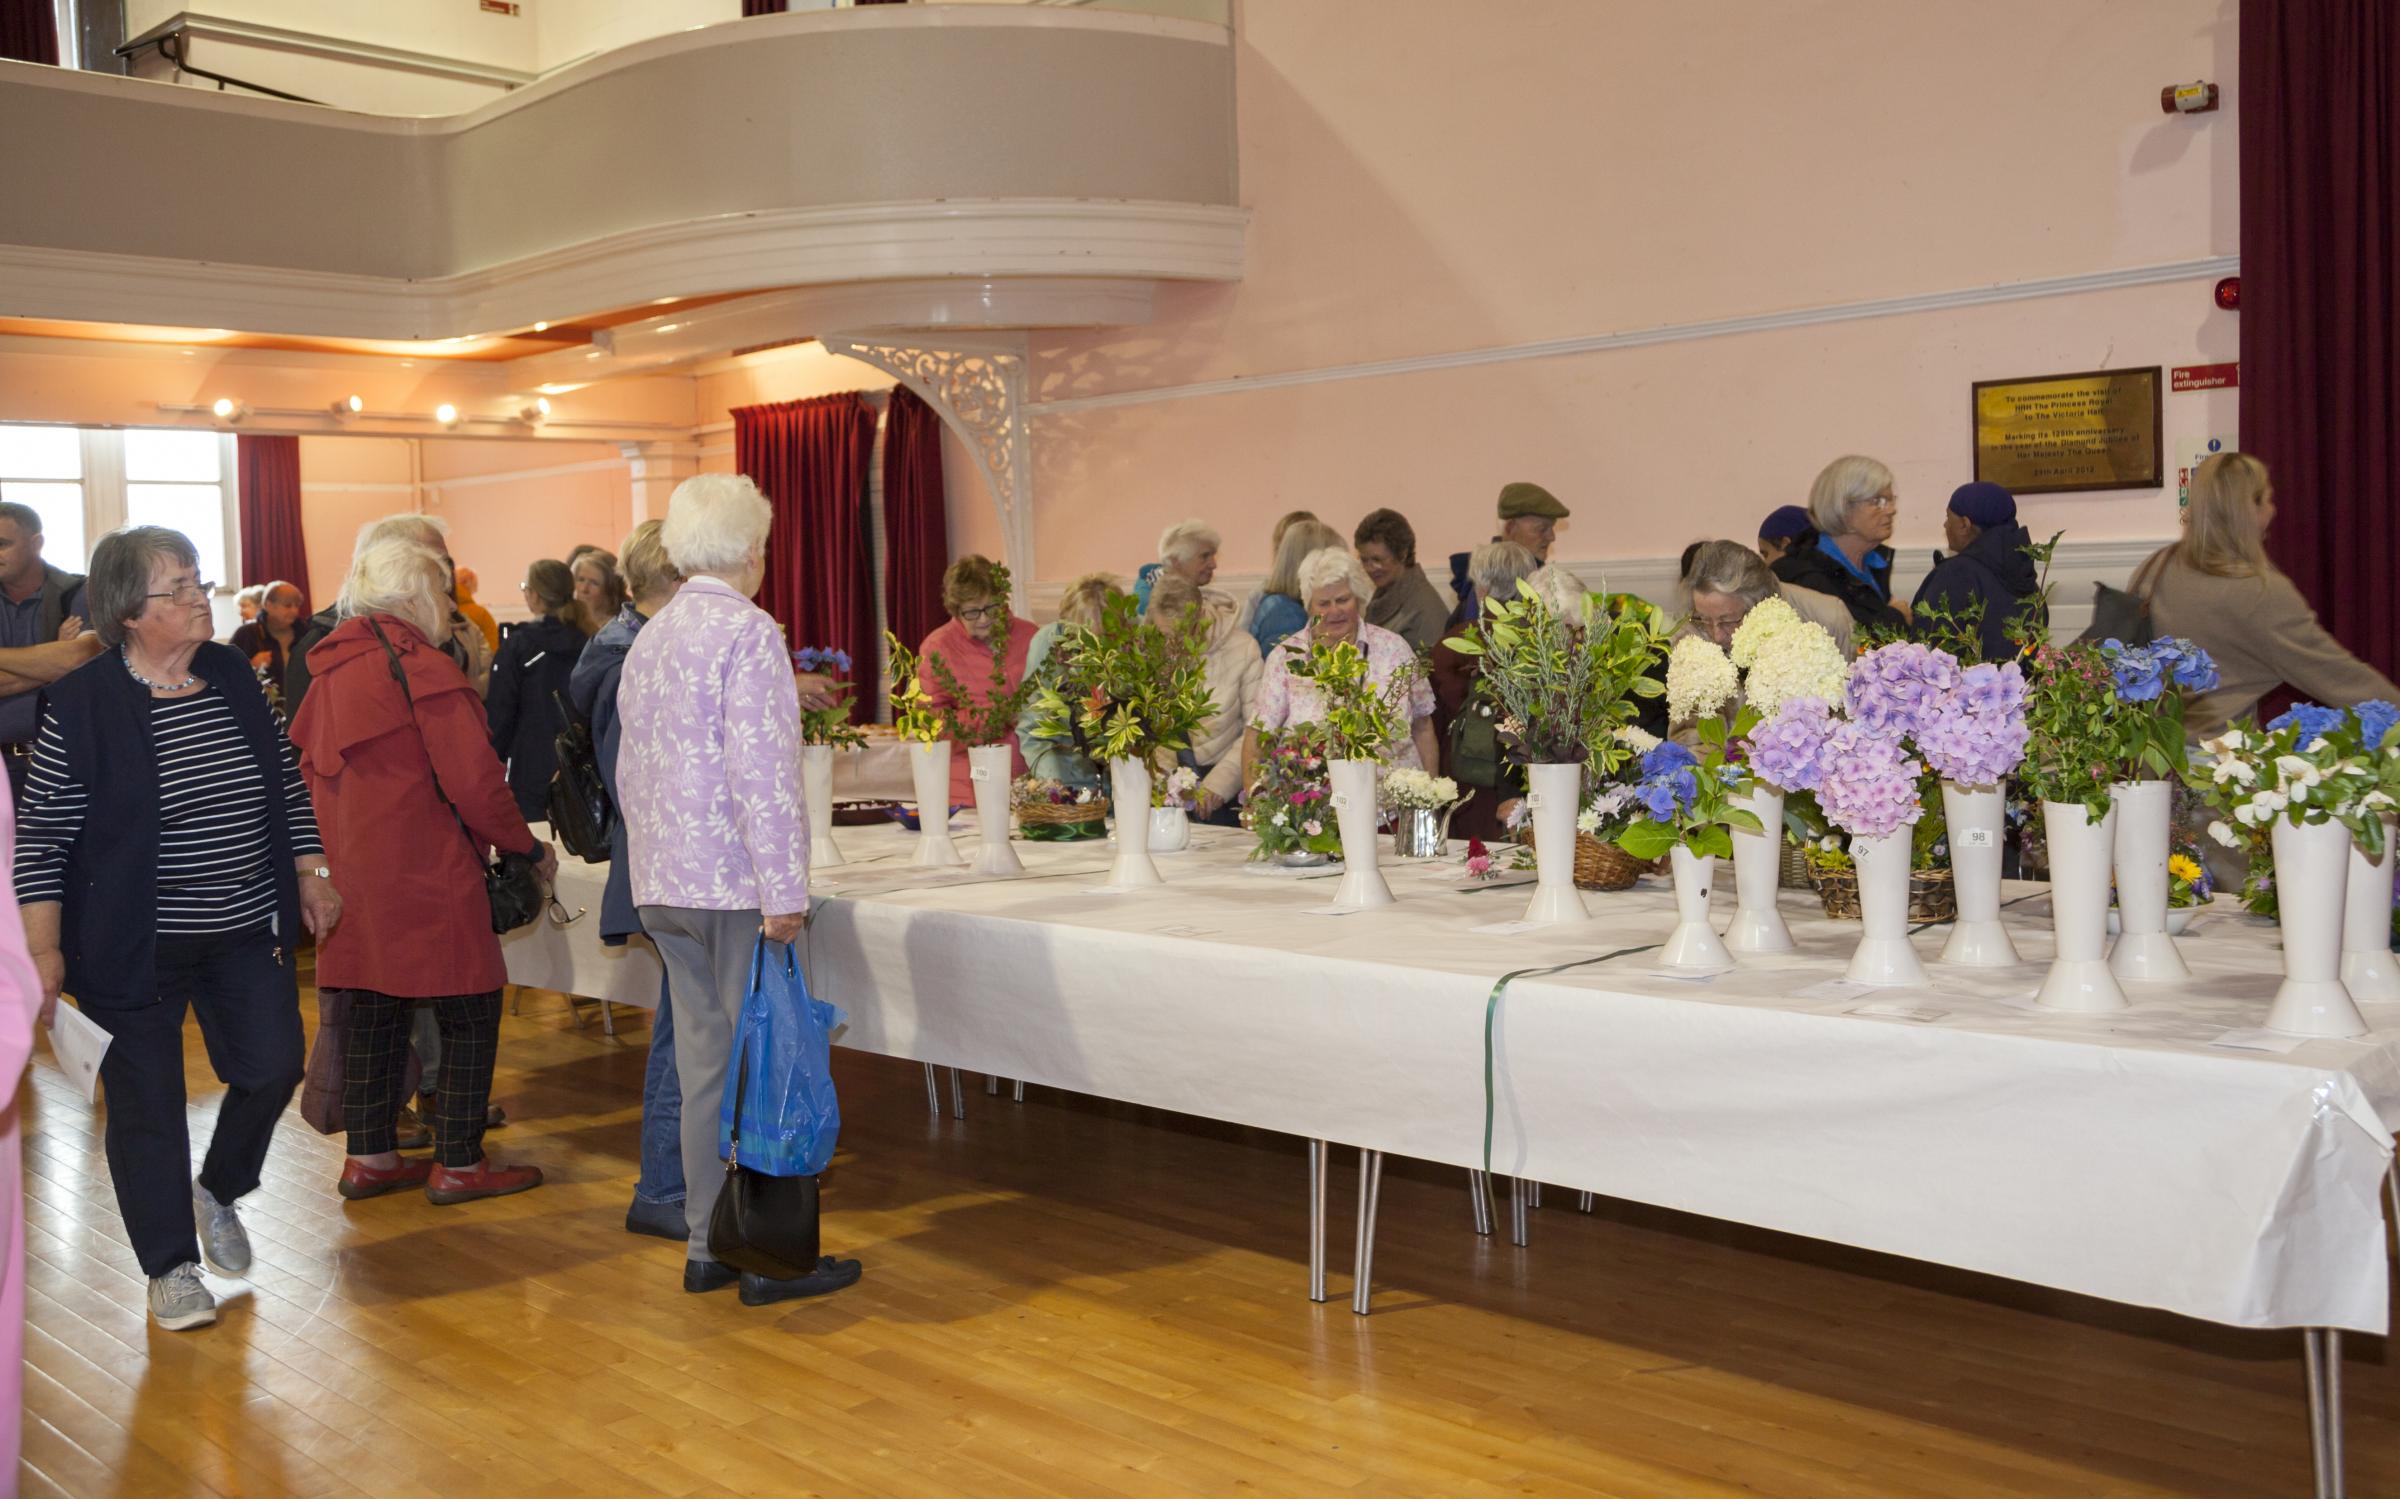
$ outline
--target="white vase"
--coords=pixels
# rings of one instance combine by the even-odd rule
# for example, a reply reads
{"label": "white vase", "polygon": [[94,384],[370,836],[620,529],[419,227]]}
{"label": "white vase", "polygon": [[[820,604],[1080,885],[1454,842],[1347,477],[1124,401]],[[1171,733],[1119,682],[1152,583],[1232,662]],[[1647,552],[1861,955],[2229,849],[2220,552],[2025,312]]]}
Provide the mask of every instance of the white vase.
{"label": "white vase", "polygon": [[1850,982],[1879,986],[1923,986],[1930,981],[1908,935],[1913,828],[1907,826],[1880,838],[1852,837],[1849,848],[1855,865],[1863,933],[1845,973]]}
{"label": "white vase", "polygon": [[1590,914],[1573,880],[1582,768],[1579,763],[1527,765],[1529,788],[1527,801],[1534,831],[1537,873],[1536,891],[1522,919],[1530,924],[1549,925],[1587,921]]}
{"label": "white vase", "polygon": [[2337,821],[2295,826],[2280,816],[2272,826],[2273,859],[2285,974],[2265,1023],[2270,1030],[2325,1038],[2364,1035],[2367,1028],[2340,974],[2352,835]]}
{"label": "white vase", "polygon": [[2110,955],[2110,969],[2121,981],[2149,983],[2187,983],[2192,976],[2167,929],[2170,789],[2165,781],[2120,782],[2112,786],[2114,880],[2121,933]]}
{"label": "white vase", "polygon": [[1999,917],[2005,818],[2004,794],[1997,786],[1971,787],[1944,782],[1942,789],[1957,912],[1940,961],[1970,967],[2011,967],[2021,960]]}
{"label": "white vase", "polygon": [[1793,950],[1795,944],[1778,909],[1782,844],[1782,793],[1753,779],[1751,792],[1731,798],[1731,805],[1756,815],[1763,831],[1755,833],[1737,830],[1732,833],[1734,871],[1737,903],[1733,919],[1724,936],[1725,947],[1734,953],[1767,954]]}
{"label": "white vase", "polygon": [[2095,821],[2083,805],[2044,802],[2044,829],[2049,861],[2056,954],[2035,999],[2043,1008],[2082,1013],[2105,1013],[2125,1009],[2128,1002],[2105,957],[2106,923],[2113,856],[2114,811]]}
{"label": "white vase", "polygon": [[910,863],[915,867],[949,867],[965,863],[952,842],[948,830],[951,745],[947,739],[930,743],[909,742],[908,756],[921,830]]}
{"label": "white vase", "polygon": [[1725,942],[1717,935],[1709,914],[1717,859],[1713,856],[1697,856],[1680,844],[1669,851],[1677,913],[1677,921],[1654,962],[1661,969],[1722,970],[1734,962]]}
{"label": "white vase", "polygon": [[1190,843],[1190,819],[1185,807],[1152,807],[1149,815],[1148,844],[1151,851],[1172,853],[1184,851]]}
{"label": "white vase", "polygon": [[1336,909],[1361,910],[1392,904],[1394,898],[1379,868],[1377,762],[1359,759],[1335,759],[1328,762],[1331,797],[1335,809],[1345,869],[1332,903]]}
{"label": "white vase", "polygon": [[1107,760],[1116,825],[1115,852],[1109,879],[1110,887],[1125,889],[1163,884],[1163,879],[1150,855],[1148,832],[1152,777],[1148,765],[1140,758],[1126,757]]}
{"label": "white vase", "polygon": [[971,746],[968,751],[970,777],[979,825],[979,850],[971,868],[980,875],[1004,876],[1022,873],[1025,869],[1011,842],[1010,792],[1013,766],[1013,746],[1005,742],[994,745]]}
{"label": "white vase", "polygon": [[801,767],[810,838],[809,866],[813,871],[842,867],[846,862],[833,836],[831,774],[834,747],[826,744],[808,744],[801,748]]}
{"label": "white vase", "polygon": [[2388,817],[2384,822],[2384,853],[2379,861],[2370,861],[2353,841],[2347,880],[2341,978],[2355,1002],[2400,1001],[2400,967],[2391,948],[2391,917],[2395,872],[2394,824]]}

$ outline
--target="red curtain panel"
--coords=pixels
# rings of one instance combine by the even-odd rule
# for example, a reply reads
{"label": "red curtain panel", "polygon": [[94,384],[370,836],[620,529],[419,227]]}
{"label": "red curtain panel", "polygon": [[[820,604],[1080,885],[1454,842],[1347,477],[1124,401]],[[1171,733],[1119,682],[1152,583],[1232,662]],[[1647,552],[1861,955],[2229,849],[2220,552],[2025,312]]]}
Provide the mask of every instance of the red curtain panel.
{"label": "red curtain panel", "polygon": [[[950,555],[943,473],[942,422],[935,410],[904,386],[893,388],[887,413],[882,464],[885,535],[885,612],[891,630],[912,647],[946,621],[940,585]],[[1024,613],[1020,598],[1016,613]]]}
{"label": "red curtain panel", "polygon": [[241,587],[287,581],[307,595],[309,579],[302,522],[300,464],[297,436],[238,436],[237,441]]}
{"label": "red curtain panel", "polygon": [[878,657],[866,506],[866,482],[875,434],[875,413],[857,392],[733,409],[736,467],[760,486],[773,507],[765,580],[757,600],[785,629],[789,645],[839,648],[859,664],[857,704],[870,720],[879,690],[872,678]]}
{"label": "red curtain panel", "polygon": [[0,59],[56,65],[61,61],[53,0],[0,0]]}
{"label": "red curtain panel", "polygon": [[2268,537],[2268,549],[2343,644],[2390,676],[2400,673],[2400,487],[2400,7],[2391,0],[2252,0],[2240,6],[2241,447],[2265,460],[2274,475],[2278,512]]}
{"label": "red curtain panel", "polygon": [[743,0],[742,15],[748,17],[785,13],[787,9],[787,0]]}

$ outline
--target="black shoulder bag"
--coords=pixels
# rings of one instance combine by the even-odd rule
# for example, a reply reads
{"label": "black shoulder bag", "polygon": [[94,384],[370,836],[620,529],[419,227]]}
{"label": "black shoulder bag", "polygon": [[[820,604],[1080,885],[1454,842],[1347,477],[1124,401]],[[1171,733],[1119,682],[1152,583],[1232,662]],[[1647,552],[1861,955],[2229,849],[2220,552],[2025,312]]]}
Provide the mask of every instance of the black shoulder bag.
{"label": "black shoulder bag", "polygon": [[562,725],[553,742],[555,767],[547,789],[548,823],[560,846],[588,863],[607,863],[611,857],[610,842],[617,814],[600,769],[590,726],[575,715],[560,693],[551,693]]}
{"label": "black shoulder bag", "polygon": [[[428,747],[429,770],[437,796],[452,814],[478,863],[482,865],[493,933],[502,935],[532,923],[540,915],[545,899],[540,883],[537,861],[527,853],[499,852],[490,863],[483,862],[482,847],[441,787]],[[412,725],[415,721],[413,694],[394,648],[371,616],[366,621],[384,651],[391,674],[400,687],[409,706]],[[420,724],[417,729],[422,742],[423,732]]]}
{"label": "black shoulder bag", "polygon": [[2151,565],[2146,562],[2129,581],[2129,588],[2124,591],[2096,581],[2092,620],[2077,641],[2094,643],[2114,639],[2130,646],[2146,646],[2154,641],[2156,630],[2151,611],[2151,595],[2155,587],[2155,579],[2146,587],[2143,580]]}

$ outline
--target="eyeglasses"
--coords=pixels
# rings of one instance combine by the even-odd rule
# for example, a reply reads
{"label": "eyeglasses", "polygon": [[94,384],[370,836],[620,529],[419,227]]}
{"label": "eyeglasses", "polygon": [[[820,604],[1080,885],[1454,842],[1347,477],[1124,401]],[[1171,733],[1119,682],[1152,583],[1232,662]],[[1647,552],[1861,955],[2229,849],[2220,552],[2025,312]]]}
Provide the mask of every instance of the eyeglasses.
{"label": "eyeglasses", "polygon": [[1885,493],[1862,498],[1855,503],[1877,509],[1896,509],[1897,500],[1894,494]]}
{"label": "eyeglasses", "polygon": [[185,603],[199,603],[205,601],[216,585],[210,581],[199,580],[181,584],[166,592],[144,594],[144,600],[163,598]]}
{"label": "eyeglasses", "polygon": [[1711,636],[1728,636],[1735,632],[1743,623],[1746,613],[1729,616],[1712,616],[1695,613],[1692,617],[1693,625]]}
{"label": "eyeglasses", "polygon": [[975,623],[983,623],[1003,612],[1001,606],[995,604],[960,609],[957,616],[962,622]]}

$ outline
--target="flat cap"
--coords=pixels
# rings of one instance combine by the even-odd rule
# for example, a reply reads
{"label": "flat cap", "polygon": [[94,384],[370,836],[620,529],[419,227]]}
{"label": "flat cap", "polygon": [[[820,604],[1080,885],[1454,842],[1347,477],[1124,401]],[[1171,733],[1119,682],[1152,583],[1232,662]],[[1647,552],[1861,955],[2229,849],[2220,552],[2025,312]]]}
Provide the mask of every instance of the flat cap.
{"label": "flat cap", "polygon": [[1538,484],[1520,481],[1504,485],[1498,497],[1498,518],[1503,521],[1529,516],[1545,517],[1554,520],[1566,518],[1571,512],[1548,491]]}

